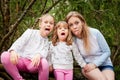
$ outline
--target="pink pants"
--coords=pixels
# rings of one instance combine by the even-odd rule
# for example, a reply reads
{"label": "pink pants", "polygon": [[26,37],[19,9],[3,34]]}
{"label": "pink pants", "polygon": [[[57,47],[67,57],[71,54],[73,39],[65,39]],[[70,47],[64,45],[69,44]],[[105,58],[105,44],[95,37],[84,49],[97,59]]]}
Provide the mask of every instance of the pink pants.
{"label": "pink pants", "polygon": [[43,58],[41,59],[40,64],[38,67],[35,67],[31,65],[31,60],[24,58],[19,58],[18,64],[16,65],[12,64],[10,61],[10,53],[6,52],[3,52],[1,55],[1,61],[5,69],[11,77],[15,80],[23,80],[22,76],[19,74],[19,71],[23,71],[31,73],[37,73],[38,71],[38,76],[39,80],[48,80],[49,74],[49,69],[47,60]]}
{"label": "pink pants", "polygon": [[56,80],[73,80],[73,70],[68,70],[60,69],[56,69],[55,68],[54,73]]}

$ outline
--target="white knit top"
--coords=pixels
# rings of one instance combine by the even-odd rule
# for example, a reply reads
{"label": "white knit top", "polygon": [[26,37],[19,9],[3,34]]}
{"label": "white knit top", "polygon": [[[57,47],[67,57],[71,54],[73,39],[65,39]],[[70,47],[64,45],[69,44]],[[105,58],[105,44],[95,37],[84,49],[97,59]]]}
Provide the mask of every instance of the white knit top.
{"label": "white knit top", "polygon": [[45,38],[40,35],[40,31],[39,30],[27,29],[20,38],[17,39],[13,44],[8,51],[13,50],[15,51],[22,57],[30,59],[36,54],[40,54],[42,58],[43,56],[45,59],[48,53],[49,45],[47,36],[46,38]]}
{"label": "white knit top", "polygon": [[69,46],[65,44],[67,43],[63,42],[58,42],[56,46],[53,46],[51,43],[50,48],[50,50],[49,57],[50,55],[49,60],[50,64],[52,64],[54,69],[73,69],[73,60],[72,51],[73,53],[73,54],[75,58],[76,61],[77,59],[78,64],[82,67],[84,67],[86,64],[79,52],[75,44],[74,43],[71,45]]}

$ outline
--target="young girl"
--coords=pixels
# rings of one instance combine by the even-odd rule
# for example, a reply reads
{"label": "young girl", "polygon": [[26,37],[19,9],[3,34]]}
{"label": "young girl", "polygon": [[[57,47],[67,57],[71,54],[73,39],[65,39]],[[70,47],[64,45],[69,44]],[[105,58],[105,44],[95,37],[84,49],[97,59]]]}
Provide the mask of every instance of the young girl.
{"label": "young girl", "polygon": [[81,67],[84,67],[86,64],[80,54],[77,48],[76,49],[76,45],[72,42],[72,38],[71,31],[69,29],[68,25],[65,21],[61,21],[57,23],[54,30],[52,39],[52,43],[50,47],[51,65],[52,64],[54,71],[54,73],[56,80],[72,80],[73,78],[73,58],[72,53],[73,51],[73,55],[75,56],[75,58]]}
{"label": "young girl", "polygon": [[41,80],[48,80],[49,68],[48,63],[46,59],[47,53],[48,55],[48,50],[49,46],[48,43],[48,39],[47,37],[53,29],[54,25],[54,19],[50,14],[46,14],[42,16],[39,20],[39,24],[40,30],[27,29],[24,33],[20,38],[16,40],[7,52],[3,52],[1,56],[1,61],[4,67],[10,76],[15,80],[23,80],[23,78],[19,73],[19,71],[23,71],[27,72],[34,73],[38,72],[38,79]]}
{"label": "young girl", "polygon": [[75,11],[71,11],[71,13],[70,11],[66,17],[66,20],[69,25],[70,29],[74,35],[75,39],[74,40],[81,53],[81,54],[84,58],[87,63],[88,63],[84,68],[83,70],[82,68],[82,71],[85,77],[86,77],[90,80],[115,80],[113,67],[110,57],[110,50],[108,45],[105,39],[100,31],[96,29],[88,27],[86,22],[83,16],[79,13]]}

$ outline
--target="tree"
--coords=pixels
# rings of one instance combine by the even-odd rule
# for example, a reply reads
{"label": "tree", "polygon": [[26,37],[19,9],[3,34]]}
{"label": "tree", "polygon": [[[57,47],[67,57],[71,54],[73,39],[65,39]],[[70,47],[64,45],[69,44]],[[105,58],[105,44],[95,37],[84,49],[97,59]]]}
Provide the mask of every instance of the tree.
{"label": "tree", "polygon": [[[50,13],[55,16],[56,22],[60,20],[64,20],[65,18],[65,17],[69,11],[77,11],[81,13],[85,18],[89,26],[97,28],[102,32],[106,39],[110,47],[112,53],[111,57],[113,62],[115,66],[115,71],[116,73],[120,71],[119,63],[120,61],[120,38],[120,30],[119,32],[120,26],[120,9],[119,4],[120,6],[120,0],[0,0],[0,41],[0,53],[3,51],[8,49],[11,45],[26,29],[34,26],[35,27],[36,27],[38,16],[39,18],[42,14],[49,13]],[[119,76],[117,73],[117,80]]]}

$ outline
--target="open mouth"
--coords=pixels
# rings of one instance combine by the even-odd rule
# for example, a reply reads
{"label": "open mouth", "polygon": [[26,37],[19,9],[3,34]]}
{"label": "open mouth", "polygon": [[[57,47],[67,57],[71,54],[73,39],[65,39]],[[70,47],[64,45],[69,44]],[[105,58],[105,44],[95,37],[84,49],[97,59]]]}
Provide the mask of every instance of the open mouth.
{"label": "open mouth", "polygon": [[61,35],[65,35],[65,33],[61,33]]}
{"label": "open mouth", "polygon": [[50,31],[50,29],[49,28],[45,28],[46,31]]}

